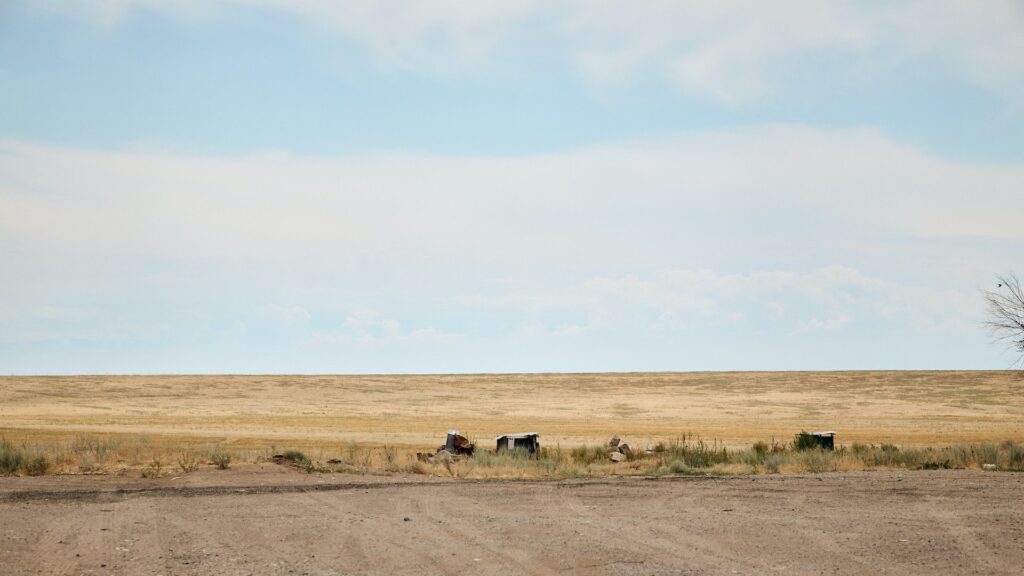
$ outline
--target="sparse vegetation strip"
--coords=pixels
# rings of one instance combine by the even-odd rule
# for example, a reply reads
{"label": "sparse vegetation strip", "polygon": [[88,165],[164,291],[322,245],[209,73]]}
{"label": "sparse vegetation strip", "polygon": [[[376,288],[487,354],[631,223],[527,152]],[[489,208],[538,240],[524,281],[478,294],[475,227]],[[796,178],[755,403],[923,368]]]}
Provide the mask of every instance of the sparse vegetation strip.
{"label": "sparse vegetation strip", "polygon": [[1010,439],[1001,443],[958,444],[942,447],[900,447],[895,445],[855,443],[828,451],[811,444],[802,433],[789,442],[760,441],[745,449],[730,449],[717,442],[690,436],[650,444],[644,449],[631,450],[623,462],[610,462],[605,446],[544,447],[534,456],[521,451],[494,452],[480,449],[474,456],[446,457],[429,463],[417,459],[414,450],[352,444],[318,449],[311,454],[295,449],[232,450],[230,446],[182,447],[153,442],[151,438],[97,438],[83,435],[66,442],[15,443],[0,438],[0,475],[83,474],[135,474],[155,479],[170,474],[187,474],[206,466],[224,470],[234,463],[278,462],[311,473],[339,473],[381,475],[404,474],[430,475],[462,479],[513,478],[590,478],[608,476],[810,473],[886,469],[924,470],[981,468],[1008,471],[1024,471],[1024,444]]}

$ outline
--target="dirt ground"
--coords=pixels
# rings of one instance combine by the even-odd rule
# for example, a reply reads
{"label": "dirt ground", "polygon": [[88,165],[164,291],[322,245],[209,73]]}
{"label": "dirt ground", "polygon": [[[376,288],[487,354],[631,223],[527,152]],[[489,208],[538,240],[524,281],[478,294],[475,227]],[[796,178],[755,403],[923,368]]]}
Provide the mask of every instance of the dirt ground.
{"label": "dirt ground", "polygon": [[1024,474],[971,471],[875,472],[793,476],[756,476],[565,481],[459,481],[436,479],[304,474],[267,464],[222,471],[204,470],[181,477],[152,480],[105,477],[0,478],[0,573],[13,574],[570,574],[1020,574],[1024,561]]}

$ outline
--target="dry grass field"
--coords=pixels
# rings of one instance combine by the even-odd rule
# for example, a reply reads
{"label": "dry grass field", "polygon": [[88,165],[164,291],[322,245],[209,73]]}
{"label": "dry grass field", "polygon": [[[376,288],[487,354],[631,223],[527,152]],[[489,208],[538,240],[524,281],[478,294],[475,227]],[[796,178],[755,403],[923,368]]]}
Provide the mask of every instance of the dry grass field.
{"label": "dry grass field", "polygon": [[840,444],[889,444],[912,447],[1024,440],[1024,375],[1009,372],[808,372],[804,373],[653,373],[390,376],[109,376],[0,378],[0,440],[50,454],[58,469],[89,469],[95,460],[106,461],[111,451],[122,466],[139,466],[157,459],[169,467],[183,451],[213,452],[226,450],[238,461],[256,461],[282,449],[297,449],[324,460],[344,455],[367,466],[406,461],[415,451],[438,446],[449,428],[457,428],[489,449],[492,437],[502,432],[537,431],[545,446],[566,448],[603,443],[614,434],[635,445],[698,438],[715,447],[746,448],[757,441],[786,443],[800,430],[837,429]]}
{"label": "dry grass field", "polygon": [[775,373],[652,373],[402,376],[109,376],[0,378],[0,434],[19,440],[80,433],[167,436],[261,447],[269,442],[310,446],[345,443],[422,447],[438,445],[447,429],[456,428],[490,446],[489,438],[504,431],[539,431],[545,444],[568,446],[605,441],[613,433],[636,442],[670,440],[687,433],[735,447],[773,438],[788,439],[800,429],[836,429],[841,442],[886,443],[917,446],[962,442],[1000,441],[1024,436],[1024,375],[1011,372],[779,372]]}

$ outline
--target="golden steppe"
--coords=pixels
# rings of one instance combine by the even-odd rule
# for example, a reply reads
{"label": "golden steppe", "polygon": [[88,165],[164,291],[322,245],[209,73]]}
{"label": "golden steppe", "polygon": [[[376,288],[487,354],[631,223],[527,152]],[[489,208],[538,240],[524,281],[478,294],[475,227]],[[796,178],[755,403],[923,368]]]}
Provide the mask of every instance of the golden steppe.
{"label": "golden steppe", "polygon": [[738,372],[466,375],[263,376],[259,375],[0,377],[0,437],[17,442],[48,441],[83,435],[147,437],[168,444],[215,443],[242,449],[272,446],[321,447],[351,444],[416,448],[437,446],[452,427],[488,446],[498,433],[537,431],[546,446],[602,443],[614,434],[640,444],[690,435],[731,447],[745,447],[758,440],[787,442],[799,430],[836,430],[839,443],[892,443],[909,447],[1024,439],[1024,374],[1005,371],[905,372]]}

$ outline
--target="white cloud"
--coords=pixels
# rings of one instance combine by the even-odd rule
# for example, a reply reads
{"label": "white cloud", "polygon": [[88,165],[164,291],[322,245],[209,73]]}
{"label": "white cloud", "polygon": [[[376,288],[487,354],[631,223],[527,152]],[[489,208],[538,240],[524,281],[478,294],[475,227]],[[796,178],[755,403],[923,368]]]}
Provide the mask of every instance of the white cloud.
{"label": "white cloud", "polygon": [[169,333],[168,323],[161,320],[141,321],[126,311],[105,312],[91,308],[30,304],[18,303],[0,310],[0,344],[17,345],[45,342],[76,342],[83,343],[156,341]]}
{"label": "white cloud", "polygon": [[[711,270],[665,269],[645,279],[632,274],[617,278],[598,277],[549,295],[546,307],[539,309],[532,305],[520,310],[534,319],[522,328],[534,335],[577,336],[596,331],[631,333],[652,331],[705,330],[731,326],[737,329],[759,331],[771,330],[779,334],[820,331],[838,331],[857,321],[876,329],[886,326],[927,333],[972,330],[979,304],[970,294],[933,286],[909,286],[865,274],[848,267],[833,265],[806,272],[790,271],[756,271],[739,274],[721,274]],[[545,326],[538,318],[557,316],[566,310],[584,316],[586,321]],[[533,302],[528,294],[518,299],[508,298],[502,301],[476,300],[476,306],[516,309],[516,302]],[[795,311],[786,316],[786,308]]]}
{"label": "white cloud", "polygon": [[[317,27],[363,43],[383,62],[428,74],[479,70],[514,45],[546,46],[574,64],[585,78],[597,85],[617,84],[642,76],[663,77],[686,91],[729,102],[740,102],[800,90],[799,79],[829,73],[843,79],[879,78],[878,73],[929,66],[945,70],[1000,94],[1019,106],[1024,102],[1024,12],[1015,0],[994,0],[979,2],[909,0],[877,3],[801,0],[772,2],[652,1],[647,2],[566,0],[551,2],[484,2],[393,0],[332,2],[325,0],[167,0],[63,0],[35,4],[51,10],[79,15],[109,27],[135,12],[171,13],[187,19],[229,19],[236,9],[259,8],[295,15]],[[831,63],[827,71],[820,69],[823,56]]]}
{"label": "white cloud", "polygon": [[845,326],[850,320],[849,316],[845,314],[839,314],[838,316],[827,318],[823,320],[814,317],[802,324],[803,329],[808,332],[821,331],[831,331],[838,330]]}
{"label": "white cloud", "polygon": [[286,306],[274,305],[269,306],[265,309],[268,316],[288,325],[305,324],[309,322],[311,318],[310,313],[305,308],[298,306]]}
{"label": "white cloud", "polygon": [[320,25],[362,42],[386,62],[409,68],[446,69],[475,68],[485,65],[489,57],[503,41],[515,33],[516,27],[543,4],[537,0],[526,0],[514,2],[465,2],[458,0],[444,0],[429,2],[360,0],[341,2],[322,0],[254,0],[253,4],[296,13]]}
{"label": "white cloud", "polygon": [[[1013,0],[967,3],[952,0],[871,3],[788,0],[780,2],[632,2],[580,3],[569,18],[570,49],[590,77],[598,81],[627,79],[639,72],[652,71],[677,83],[682,89],[733,102],[759,98],[792,89],[800,76],[830,74],[851,80],[890,70],[929,65],[952,72],[1021,103],[1024,99],[1024,38],[1019,32],[1024,22],[1024,12]],[[826,71],[820,67],[823,57],[831,64]]]}
{"label": "white cloud", "polygon": [[[7,298],[32,298],[74,287],[85,297],[110,290],[110,274],[124,274],[118,262],[151,262],[145,274],[130,274],[135,291],[174,286],[185,293],[212,285],[227,290],[232,277],[272,287],[287,285],[291,278],[319,278],[317,283],[353,291],[348,300],[384,281],[441,298],[467,282],[487,290],[456,290],[465,300],[506,300],[523,307],[550,308],[548,295],[528,288],[596,278],[581,299],[618,291],[641,298],[654,289],[643,275],[658,270],[685,270],[675,282],[696,285],[714,281],[692,270],[810,269],[838,261],[904,275],[965,279],[1013,267],[1000,253],[971,247],[978,242],[1021,244],[1024,234],[1017,215],[1024,212],[1024,166],[949,161],[893,142],[874,132],[829,132],[789,126],[770,126],[675,140],[541,156],[506,158],[429,157],[402,155],[325,158],[255,155],[247,158],[216,159],[147,152],[106,152],[0,143],[0,242],[8,247],[0,261],[17,281],[0,286]],[[665,322],[681,314],[712,314],[715,303],[690,294],[665,307]],[[958,242],[958,252],[945,254],[935,241]],[[350,313],[352,326],[366,321],[359,311]],[[253,286],[229,286],[247,292]]]}
{"label": "white cloud", "polygon": [[393,319],[386,319],[381,322],[381,330],[385,338],[394,338],[401,337],[402,334],[401,323]]}
{"label": "white cloud", "polygon": [[637,262],[658,266],[673,254],[700,254],[695,241],[715,237],[730,242],[727,253],[742,253],[741,240],[763,250],[773,242],[790,243],[811,239],[821,246],[837,247],[879,237],[928,239],[968,237],[1021,240],[1024,234],[1017,215],[1024,211],[1023,166],[957,162],[934,157],[871,132],[829,132],[789,126],[769,126],[660,142],[516,158],[428,157],[403,155],[315,158],[287,156],[216,159],[143,152],[99,152],[0,142],[0,239],[43,250],[132,255],[215,262],[230,257],[327,258],[338,264],[369,258],[393,262],[459,255],[457,261],[487,259],[490,276],[507,276],[525,256],[533,264],[573,257],[598,264]]}
{"label": "white cloud", "polygon": [[343,328],[358,335],[363,335],[380,323],[377,312],[365,306],[359,305],[354,305],[349,308],[349,314],[342,323]]}
{"label": "white cloud", "polygon": [[356,304],[348,307],[348,314],[342,323],[341,330],[318,331],[301,345],[308,347],[321,347],[342,346],[351,344],[366,345],[419,344],[433,344],[449,342],[458,337],[456,334],[448,333],[429,326],[408,331],[403,330],[401,322],[392,318],[384,318],[375,310],[361,304]]}
{"label": "white cloud", "polygon": [[[1014,269],[1024,248],[1022,166],[953,161],[932,156],[871,131],[820,131],[797,126],[771,126],[541,156],[500,158],[397,155],[344,157],[264,155],[236,158],[205,158],[153,152],[75,150],[0,141],[0,269],[6,271],[0,298],[6,305],[0,324],[8,342],[38,340],[52,334],[102,338],[128,337],[170,324],[172,334],[215,333],[225,325],[258,331],[259,319],[245,323],[253,309],[293,323],[278,339],[302,337],[305,349],[327,351],[350,347],[410,350],[419,345],[451,346],[453,342],[489,342],[500,349],[509,335],[587,342],[596,337],[687,334],[727,326],[773,335],[829,328],[832,337],[869,327],[921,334],[961,334],[974,330],[980,305],[975,288],[997,272]],[[83,311],[82,321],[47,318],[45,308]],[[385,311],[416,310],[415,318]],[[248,341],[232,334],[240,350]]]}
{"label": "white cloud", "polygon": [[393,320],[385,320],[380,326],[382,333],[375,334],[366,332],[359,334],[328,332],[318,332],[298,344],[298,348],[310,350],[347,350],[353,347],[382,349],[391,348],[405,348],[421,346],[441,346],[457,342],[461,337],[457,334],[443,331],[432,327],[420,328],[406,333],[401,331],[400,324]]}
{"label": "white cloud", "polygon": [[687,2],[628,2],[576,3],[567,27],[572,53],[590,78],[600,81],[621,82],[646,71],[663,76],[688,91],[695,91],[721,100],[736,101],[759,97],[781,89],[808,58],[823,50],[838,49],[854,57],[868,50],[872,41],[871,28],[880,26],[879,17],[864,7],[857,9],[845,4],[797,1],[771,3]]}

